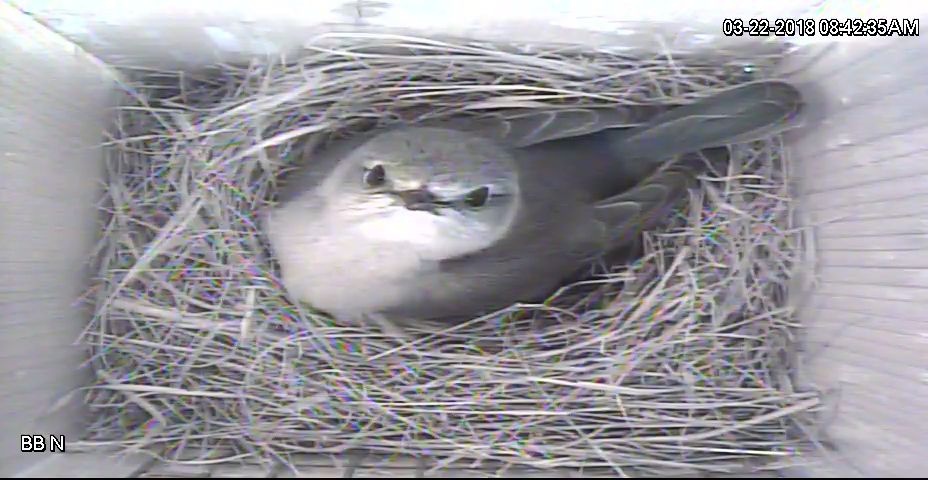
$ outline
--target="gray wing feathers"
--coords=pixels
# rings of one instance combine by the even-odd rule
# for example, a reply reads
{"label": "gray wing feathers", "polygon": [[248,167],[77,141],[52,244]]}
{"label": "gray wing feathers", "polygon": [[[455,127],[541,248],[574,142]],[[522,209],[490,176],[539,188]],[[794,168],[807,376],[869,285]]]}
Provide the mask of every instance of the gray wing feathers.
{"label": "gray wing feathers", "polygon": [[607,130],[617,129],[611,141],[614,152],[627,157],[661,161],[672,156],[705,148],[755,140],[775,133],[791,125],[787,121],[796,116],[803,105],[802,96],[790,83],[776,80],[767,80],[745,84],[721,91],[687,105],[672,108],[647,106],[600,107],[590,108],[568,108],[549,110],[517,110],[478,122],[477,130],[510,146],[522,148],[550,141],[582,136]]}
{"label": "gray wing feathers", "polygon": [[674,208],[701,174],[710,168],[724,169],[729,159],[729,150],[721,145],[759,139],[790,126],[788,122],[798,115],[803,105],[802,95],[791,85],[781,81],[763,81],[732,88],[685,106],[679,107],[657,116],[646,125],[619,133],[609,139],[612,151],[625,162],[633,161],[655,162],[676,155],[685,154],[682,158],[665,166],[630,189],[595,203],[595,215],[611,233],[612,243],[616,247],[636,239],[643,231],[651,229],[673,212]]}
{"label": "gray wing feathers", "polygon": [[683,157],[662,167],[655,165],[655,172],[630,189],[618,191],[615,195],[597,201],[594,208],[596,216],[610,232],[612,246],[619,246],[638,238],[642,232],[653,228],[669,216],[690,187],[694,186],[698,176],[709,169],[724,170],[729,160],[728,148],[721,145],[759,139],[791,126],[789,122],[799,113],[803,105],[802,95],[791,85],[781,81],[766,81],[747,84],[726,90],[688,105],[673,109],[659,115],[645,125],[609,136],[608,142],[616,160],[629,164],[665,162],[667,158],[684,153]]}
{"label": "gray wing feathers", "polygon": [[614,151],[626,158],[657,160],[688,152],[694,152],[705,148],[760,139],[791,126],[788,122],[798,114],[804,104],[799,90],[784,81],[768,80],[741,85],[722,91],[693,103],[672,109],[653,118],[645,125],[623,132],[619,132],[610,140]]}
{"label": "gray wing feathers", "polygon": [[598,202],[594,206],[594,216],[603,223],[609,233],[611,246],[620,246],[635,241],[644,231],[652,229],[668,219],[690,188],[696,185],[699,174],[711,168],[723,168],[729,160],[729,152],[727,147],[719,147],[685,155],[677,162],[671,163],[634,187],[624,192]]}
{"label": "gray wing feathers", "polygon": [[517,148],[521,148],[553,140],[576,137],[614,128],[628,128],[642,125],[661,110],[652,107],[611,107],[607,108],[570,108],[551,110],[520,110],[497,117],[495,122],[487,125],[485,131],[503,143]]}

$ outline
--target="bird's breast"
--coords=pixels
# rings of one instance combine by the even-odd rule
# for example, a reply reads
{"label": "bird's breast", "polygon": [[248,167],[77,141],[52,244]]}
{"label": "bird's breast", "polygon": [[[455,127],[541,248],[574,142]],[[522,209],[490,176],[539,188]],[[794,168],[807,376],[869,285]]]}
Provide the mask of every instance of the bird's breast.
{"label": "bird's breast", "polygon": [[358,222],[353,227],[359,235],[373,243],[386,242],[398,242],[410,245],[432,245],[440,240],[440,228],[437,217],[431,213],[422,211],[412,211],[401,207],[391,212],[386,212]]}
{"label": "bird's breast", "polygon": [[[282,282],[292,298],[307,303],[317,309],[339,316],[353,317],[378,312],[405,301],[411,295],[410,280],[429,266],[407,240],[410,232],[402,233],[398,227],[386,228],[386,224],[344,222],[342,217],[332,217],[324,213],[312,219],[296,216],[290,218],[287,211],[279,211],[268,220],[267,229],[268,239],[279,264]],[[429,230],[420,225],[419,235],[429,235]]]}

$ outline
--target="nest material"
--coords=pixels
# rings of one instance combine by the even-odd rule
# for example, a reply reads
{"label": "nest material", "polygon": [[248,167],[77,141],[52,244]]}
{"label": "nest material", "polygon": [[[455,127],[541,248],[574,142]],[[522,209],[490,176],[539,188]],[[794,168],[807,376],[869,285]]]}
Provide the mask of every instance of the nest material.
{"label": "nest material", "polygon": [[791,200],[783,152],[778,138],[733,147],[733,169],[708,178],[666,229],[644,236],[644,258],[632,264],[597,268],[594,276],[560,290],[544,305],[521,305],[453,327],[423,324],[412,343],[325,317],[289,300],[275,276],[275,265],[254,219],[273,199],[276,182],[292,165],[281,165],[269,150],[286,155],[305,134],[320,140],[393,122],[456,115],[480,115],[501,108],[543,108],[587,104],[676,104],[767,74],[780,57],[720,55],[710,59],[672,57],[632,58],[606,53],[569,53],[367,35],[349,50],[312,48],[298,61],[214,69],[199,76],[130,71],[132,98],[120,111],[109,160],[105,232],[98,251],[99,281],[91,295],[97,315],[82,339],[93,347],[99,379],[86,395],[97,416],[86,445],[116,445],[124,451],[150,449],[169,459],[209,452],[213,460],[293,463],[296,453],[341,453],[349,449],[424,457],[430,470],[462,462],[472,468],[606,468],[622,474],[658,475],[671,471],[727,471],[752,461],[789,458],[815,420],[818,395],[796,390],[789,375],[796,314],[787,301],[787,288],[800,263],[801,231],[791,224]]}

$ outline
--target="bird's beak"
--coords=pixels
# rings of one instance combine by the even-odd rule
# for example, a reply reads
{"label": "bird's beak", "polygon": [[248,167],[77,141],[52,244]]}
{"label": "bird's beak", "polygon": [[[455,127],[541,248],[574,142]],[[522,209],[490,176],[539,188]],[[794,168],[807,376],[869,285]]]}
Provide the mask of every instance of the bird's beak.
{"label": "bird's beak", "polygon": [[437,197],[430,191],[426,188],[415,188],[417,189],[403,190],[394,192],[403,202],[406,208],[413,211],[421,211],[434,212],[438,206],[436,201]]}

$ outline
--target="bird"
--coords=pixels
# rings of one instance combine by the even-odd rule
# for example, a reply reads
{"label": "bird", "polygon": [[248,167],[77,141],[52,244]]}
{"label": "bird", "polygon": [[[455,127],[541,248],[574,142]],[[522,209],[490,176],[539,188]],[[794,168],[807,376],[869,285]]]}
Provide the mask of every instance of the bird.
{"label": "bird", "polygon": [[301,151],[305,161],[280,187],[276,203],[265,214],[261,224],[280,273],[281,282],[290,298],[339,319],[395,326],[409,322],[472,318],[500,310],[517,303],[538,301],[551,294],[565,278],[594,259],[634,241],[665,218],[707,169],[727,167],[728,145],[760,139],[793,128],[805,102],[799,90],[787,81],[770,79],[738,85],[678,106],[608,106],[513,110],[484,118],[455,118],[389,126]]}

